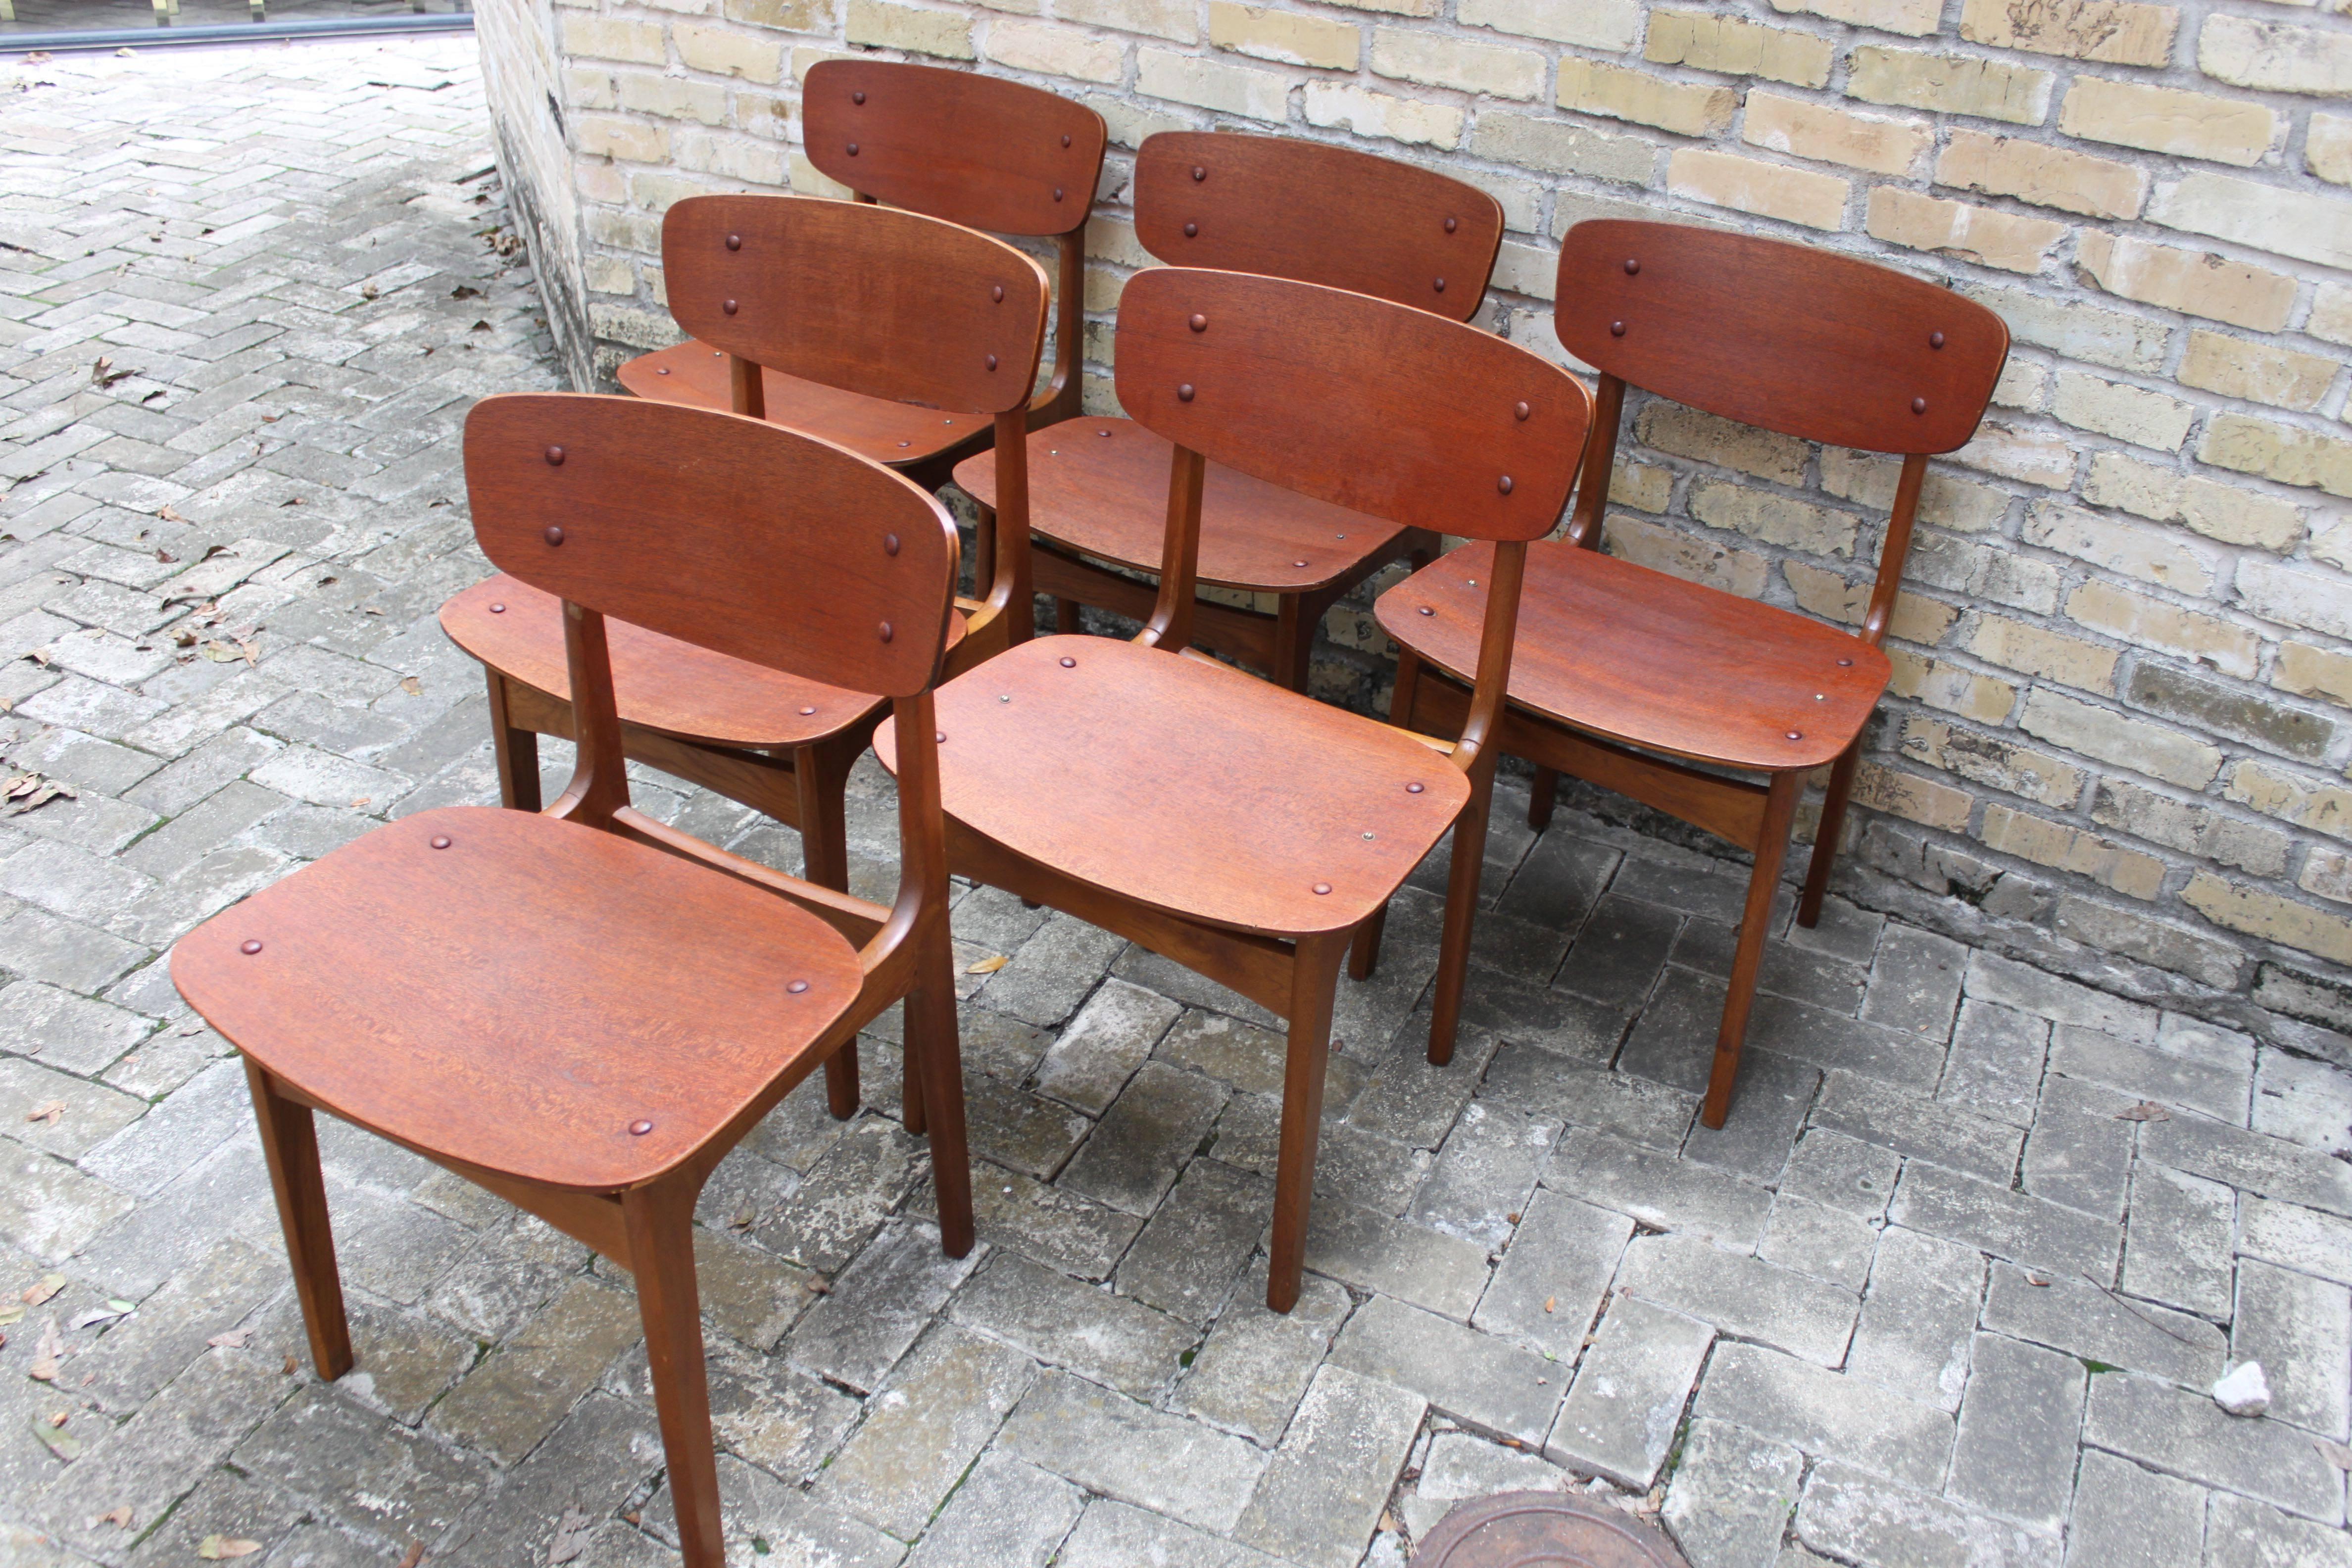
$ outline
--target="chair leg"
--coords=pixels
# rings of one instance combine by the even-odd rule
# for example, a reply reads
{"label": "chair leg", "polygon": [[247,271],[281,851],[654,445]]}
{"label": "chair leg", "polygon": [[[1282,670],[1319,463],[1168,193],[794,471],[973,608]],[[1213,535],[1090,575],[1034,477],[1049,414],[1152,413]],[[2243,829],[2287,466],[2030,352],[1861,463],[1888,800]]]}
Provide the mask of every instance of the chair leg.
{"label": "chair leg", "polygon": [[1300,1291],[1338,973],[1349,945],[1345,932],[1299,939],[1292,962],[1284,1095],[1281,1116],[1266,1305],[1276,1312],[1287,1313],[1295,1306]]}
{"label": "chair leg", "polygon": [[1406,730],[1413,729],[1414,710],[1420,677],[1420,659],[1410,648],[1399,647],[1398,661],[1390,712],[1390,724]]}
{"label": "chair leg", "polygon": [[1779,880],[1803,774],[1785,772],[1771,778],[1733,962],[1727,995],[1700,1120],[1711,1129],[1723,1127],[1731,1100]]}
{"label": "chair leg", "polygon": [[940,931],[926,942],[918,961],[918,981],[904,1001],[909,1103],[927,1102],[932,1170],[943,1251],[952,1258],[965,1256],[973,1245],[974,1232],[953,962],[944,921]]}
{"label": "chair leg", "polygon": [[1447,896],[1427,1058],[1433,1066],[1449,1064],[1454,1046],[1481,884],[1496,753],[1491,749],[1474,763],[1470,774],[1471,795],[1453,831]]}
{"label": "chair leg", "polygon": [[1077,635],[1082,632],[1081,607],[1077,601],[1063,598],[1055,598],[1055,632],[1059,635]]}
{"label": "chair leg", "polygon": [[1836,759],[1829,780],[1805,880],[1796,913],[1797,923],[1809,929],[1816,925],[1822,904],[1834,864],[1843,821],[1857,768],[1861,739],[1858,735],[1853,744]]}
{"label": "chair leg", "polygon": [[992,507],[979,506],[977,511],[974,532],[974,584],[976,595],[983,600],[988,596],[995,578],[995,546],[996,513]]}
{"label": "chair leg", "polygon": [[318,1151],[312,1110],[278,1094],[266,1070],[250,1057],[245,1060],[249,1088],[316,1371],[323,1380],[332,1381],[351,1369],[353,1360]]}
{"label": "chair leg", "polygon": [[537,736],[533,731],[511,725],[505,679],[497,670],[486,670],[493,747],[499,780],[501,804],[507,808],[536,813],[542,809]]}
{"label": "chair leg", "polygon": [[622,1194],[623,1215],[646,1343],[651,1377],[685,1568],[723,1568],[725,1558],[692,1240],[692,1215],[699,1178],[669,1177]]}
{"label": "chair leg", "polygon": [[1531,788],[1528,820],[1532,830],[1540,833],[1547,828],[1552,816],[1555,805],[1559,775],[1555,769],[1538,765]]}
{"label": "chair leg", "polygon": [[1356,931],[1349,951],[1348,973],[1354,981],[1362,982],[1371,978],[1377,964],[1381,943],[1389,910],[1389,903],[1384,901]]}
{"label": "chair leg", "polygon": [[[846,893],[848,885],[845,810],[846,768],[823,746],[795,748],[793,762],[806,879],[819,886]],[[846,1121],[856,1114],[860,1100],[857,1046],[854,1038],[826,1059],[824,1067],[829,1109],[835,1119]]]}

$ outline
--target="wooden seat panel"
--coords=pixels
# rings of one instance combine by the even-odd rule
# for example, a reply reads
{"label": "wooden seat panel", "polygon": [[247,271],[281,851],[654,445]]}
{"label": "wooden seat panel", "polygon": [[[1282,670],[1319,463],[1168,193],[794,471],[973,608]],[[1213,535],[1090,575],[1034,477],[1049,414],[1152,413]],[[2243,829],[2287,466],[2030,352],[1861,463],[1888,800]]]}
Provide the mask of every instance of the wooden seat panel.
{"label": "wooden seat panel", "polygon": [[[1031,435],[1028,457],[1031,532],[1101,560],[1156,573],[1160,566],[1172,444],[1128,420],[1080,417]],[[1394,541],[1403,526],[1303,495],[1213,463],[1204,480],[1198,578],[1206,584],[1286,593],[1313,590],[1337,581]],[[984,505],[996,505],[996,454],[991,449],[957,465],[955,480]]]}
{"label": "wooden seat panel", "polygon": [[[761,367],[766,420],[814,435],[874,460],[898,466],[918,462],[989,431],[992,421],[985,416],[941,410],[872,397]],[[651,400],[726,411],[732,408],[728,356],[698,341],[690,341],[626,361],[615,374],[622,385],[634,395]]]}
{"label": "wooden seat panel", "polygon": [[456,806],[418,814],[367,834],[200,926],[174,947],[171,973],[181,993],[224,1037],[295,1089],[388,1137],[488,1170],[574,1190],[614,1191],[648,1181],[696,1152],[824,1037],[860,994],[860,956],[830,925],[774,893],[611,833],[530,813]]}
{"label": "wooden seat panel", "polygon": [[[607,632],[620,713],[625,721],[689,739],[755,749],[787,749],[834,735],[882,708],[882,699],[785,674],[614,619],[607,619]],[[503,675],[568,703],[571,696],[560,600],[503,574],[477,584],[449,600],[439,613],[443,628],[462,649]],[[961,613],[950,617],[950,647],[961,638]]]}
{"label": "wooden seat panel", "polygon": [[[1348,931],[1378,909],[1445,832],[1468,797],[1469,783],[1445,756],[1399,730],[1315,701],[1212,661],[1103,638],[1055,636],[1016,646],[936,692],[944,812],[1013,852],[1094,886],[1183,917],[1252,932],[1292,936]],[[895,770],[895,748],[888,734],[877,734],[877,753]]]}
{"label": "wooden seat panel", "polygon": [[[1866,722],[1891,674],[1886,656],[1861,639],[1804,616],[1555,540],[1529,546],[1508,691],[1511,701],[1599,735],[1682,757],[1767,772],[1813,767],[1832,763]],[[1474,673],[1494,552],[1482,542],[1457,549],[1382,595],[1375,605],[1378,621],[1391,637],[1465,681]]]}

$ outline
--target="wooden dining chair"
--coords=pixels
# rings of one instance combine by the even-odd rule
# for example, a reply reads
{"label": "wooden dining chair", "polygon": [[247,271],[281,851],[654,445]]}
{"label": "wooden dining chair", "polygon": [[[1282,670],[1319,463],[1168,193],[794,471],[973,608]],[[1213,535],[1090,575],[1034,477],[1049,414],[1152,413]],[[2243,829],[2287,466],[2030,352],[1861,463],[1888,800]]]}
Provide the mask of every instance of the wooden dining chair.
{"label": "wooden dining chair", "polygon": [[[1974,434],[2006,359],[2010,334],[2000,317],[1949,289],[1861,260],[1809,247],[1667,223],[1609,220],[1578,224],[1562,243],[1555,328],[1569,353],[1599,369],[1596,429],[1567,537],[1530,548],[1501,748],[1538,766],[1530,821],[1539,831],[1549,820],[1558,773],[1584,778],[1716,834],[1755,857],[1701,1119],[1719,1129],[1728,1111],[1778,880],[1801,789],[1811,770],[1832,768],[1797,920],[1813,925],[1832,866],[1864,728],[1891,674],[1881,645],[1901,584],[1928,456],[1962,447]],[[1722,417],[1813,441],[1904,457],[1867,597],[1855,584],[1853,632],[1601,553],[1602,523],[1624,394],[1629,384]],[[1491,549],[1473,544],[1443,558],[1381,597],[1375,616],[1401,649],[1392,721],[1447,734],[1475,705],[1466,686],[1483,652],[1472,634],[1494,570]],[[1482,807],[1456,834],[1428,1058],[1450,1060],[1466,971],[1486,827]],[[1359,971],[1368,973],[1377,938],[1359,951]]]}
{"label": "wooden dining chair", "polygon": [[[942,220],[889,208],[795,196],[726,195],[686,198],[667,209],[663,247],[672,308],[689,330],[730,356],[744,414],[759,414],[754,369],[782,366],[796,386],[830,385],[875,402],[908,397],[994,424],[1018,456],[1044,331],[1047,280],[1037,264],[1005,243]],[[805,877],[837,892],[848,889],[846,778],[887,709],[885,694],[813,680],[626,621],[614,619],[609,637],[625,755],[761,811],[801,831]],[[497,575],[457,595],[441,610],[441,626],[457,645],[484,664],[502,803],[526,812],[541,807],[537,736],[574,734],[564,633],[558,599],[510,575]],[[1034,620],[1025,551],[1003,552],[986,602],[960,600],[950,623],[950,668],[965,668],[1031,632]],[[1024,506],[1018,457],[1008,468],[1007,508]],[[909,1125],[921,1126],[921,1106],[908,1092]],[[874,441],[839,443],[875,459]],[[744,527],[758,529],[762,512],[740,512]]]}
{"label": "wooden dining chair", "polygon": [[[1040,89],[961,70],[861,58],[825,60],[812,68],[802,89],[802,132],[806,156],[820,172],[872,202],[994,234],[1054,238],[1057,248],[1055,353],[1051,378],[1027,400],[1027,426],[1039,428],[1076,415],[1082,390],[1086,236],[1107,143],[1106,121],[1091,109]],[[623,387],[639,396],[751,413],[814,434],[903,469],[929,489],[943,482],[955,461],[995,438],[995,422],[893,386],[845,384],[750,353],[739,334],[712,334],[707,309],[691,319],[677,310],[680,279],[670,258],[666,223],[663,267],[672,310],[690,341],[625,362],[616,374]],[[738,291],[790,300],[785,280],[763,281],[751,262],[736,283]],[[1034,379],[1034,362],[1021,388],[1027,395]]]}
{"label": "wooden dining chair", "polygon": [[[695,1274],[692,1211],[711,1169],[787,1092],[820,1065],[854,1083],[857,1028],[903,997],[927,1105],[943,1248],[962,1257],[972,1240],[931,687],[941,663],[959,552],[955,527],[932,496],[839,447],[731,415],[617,397],[538,393],[488,397],[467,416],[464,456],[478,540],[493,563],[559,601],[581,735],[571,786],[545,815],[468,806],[425,811],[377,829],[195,928],[173,951],[172,978],[193,1007],[242,1051],[317,1372],[333,1380],[352,1365],[311,1113],[338,1115],[471,1179],[628,1268],[635,1278],[684,1555],[693,1568],[723,1563]],[[631,807],[609,627],[627,624],[794,678],[891,699],[899,765],[900,882],[887,909],[729,855]]]}
{"label": "wooden dining chair", "polygon": [[[1148,137],[1138,154],[1133,184],[1137,238],[1153,257],[1178,266],[1249,272],[1310,281],[1394,301],[1460,321],[1477,310],[1499,248],[1502,209],[1486,192],[1441,174],[1354,151],[1286,137],[1169,132]],[[1192,613],[1195,642],[1269,672],[1281,685],[1305,690],[1314,638],[1325,613],[1348,591],[1394,560],[1425,561],[1438,547],[1438,532],[1356,512],[1213,463],[1205,479],[1199,581],[1209,585],[1276,596],[1275,615],[1204,599]],[[1033,563],[1038,591],[1055,596],[1058,630],[1076,633],[1082,604],[1141,620],[1152,614],[1156,591],[1142,576],[1159,569],[1170,444],[1129,419],[1085,418],[1030,437],[1027,475],[1031,528],[1043,542]],[[993,450],[963,460],[954,477],[988,511],[999,505],[998,453]]]}
{"label": "wooden dining chair", "polygon": [[[1288,1028],[1267,1300],[1286,1312],[1299,1292],[1336,980],[1350,940],[1493,778],[1492,734],[1506,687],[1524,543],[1551,529],[1569,493],[1590,425],[1591,397],[1565,371],[1507,342],[1424,311],[1310,283],[1237,273],[1168,268],[1129,283],[1115,343],[1120,402],[1171,453],[1160,585],[1149,624],[1133,642],[1061,635],[1021,644],[939,690],[941,784],[951,869],[1089,921],[1205,974],[1286,1018]],[[1482,613],[1472,710],[1458,744],[1433,743],[1370,719],[1322,704],[1191,651],[1206,474],[1212,462],[1383,522],[1494,541],[1498,588]],[[885,765],[902,765],[892,736],[877,736]]]}

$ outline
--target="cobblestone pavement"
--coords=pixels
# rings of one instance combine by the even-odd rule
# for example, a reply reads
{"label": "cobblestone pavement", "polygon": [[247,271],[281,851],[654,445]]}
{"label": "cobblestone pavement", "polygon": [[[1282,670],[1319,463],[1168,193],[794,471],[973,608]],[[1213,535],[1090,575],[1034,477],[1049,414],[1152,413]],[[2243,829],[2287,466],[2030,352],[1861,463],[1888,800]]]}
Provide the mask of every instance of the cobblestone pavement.
{"label": "cobblestone pavement", "polygon": [[[1740,1101],[1720,1133],[1693,1124],[1742,873],[1570,814],[1538,840],[1505,804],[1490,857],[1473,1030],[1448,1069],[1418,1055],[1438,911],[1433,867],[1402,898],[1379,978],[1343,987],[1307,1293],[1288,1319],[1259,1307],[1279,1071],[1263,1014],[1138,949],[986,889],[961,899],[968,1079],[985,1245],[959,1263],[938,1254],[922,1146],[897,1124],[893,1051],[867,1050],[868,1111],[832,1123],[814,1086],[785,1104],[712,1183],[700,1237],[730,1526],[741,1563],[1394,1565],[1456,1499],[1507,1487],[1590,1486],[1660,1515],[1700,1568],[1777,1563],[2342,1565],[2352,1315],[2352,1082],[2336,1069],[1969,950],[1845,905],[1771,949]],[[0,78],[0,692],[6,759],[71,790],[0,821],[0,1559],[13,1564],[184,1563],[255,1542],[257,1564],[672,1563],[659,1447],[626,1276],[500,1203],[366,1137],[325,1140],[360,1369],[331,1387],[310,1375],[239,1068],[174,996],[163,955],[193,922],[392,815],[493,795],[478,676],[436,633],[435,606],[485,570],[469,542],[455,438],[472,396],[553,382],[527,274],[500,255],[470,45],[463,41],[71,59]],[[731,805],[646,780],[642,800],[708,837],[790,867],[793,837]],[[868,770],[852,805],[860,881],[888,883],[887,784]],[[2243,1358],[2260,1359],[2277,1397],[2266,1419],[2231,1419],[2202,1391]]]}

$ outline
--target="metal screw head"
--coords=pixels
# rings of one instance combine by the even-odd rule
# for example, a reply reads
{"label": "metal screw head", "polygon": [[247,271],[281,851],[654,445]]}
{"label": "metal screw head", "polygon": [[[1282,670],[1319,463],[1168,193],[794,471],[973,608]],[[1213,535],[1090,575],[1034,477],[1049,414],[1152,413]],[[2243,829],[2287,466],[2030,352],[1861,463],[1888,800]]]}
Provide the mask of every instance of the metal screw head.
{"label": "metal screw head", "polygon": [[1107,438],[1111,437],[1113,433],[1109,428],[1100,428],[1096,433],[1098,437],[1103,437]]}
{"label": "metal screw head", "polygon": [[895,635],[894,628],[891,623],[887,620],[880,623],[877,629],[877,635],[880,641],[887,644],[892,641]]}
{"label": "metal screw head", "polygon": [[1790,741],[1798,741],[1802,739],[1801,731],[1786,731],[1786,738]]}
{"label": "metal screw head", "polygon": [[1064,187],[1053,187],[1052,196],[1054,200],[1058,203],[1064,200],[1065,195]]}
{"label": "metal screw head", "polygon": [[886,555],[895,557],[899,552],[901,546],[899,537],[894,532],[886,532],[883,543]]}
{"label": "metal screw head", "polygon": [[1011,694],[1000,694],[999,700],[1001,703],[1009,703],[1012,700]]}
{"label": "metal screw head", "polygon": [[1442,277],[1438,277],[1433,279],[1433,289],[1435,292],[1444,293],[1446,289],[1446,279]]}
{"label": "metal screw head", "polygon": [[446,835],[436,835],[429,841],[431,847],[436,850],[446,849],[451,846],[452,840]]}
{"label": "metal screw head", "polygon": [[1944,346],[1946,340],[1945,334],[1940,330],[1931,332],[1928,342],[1931,349],[1939,349]]}
{"label": "metal screw head", "polygon": [[1419,607],[1418,613],[1424,616],[1433,616],[1435,611],[1430,606],[1424,605]]}
{"label": "metal screw head", "polygon": [[738,234],[729,234],[725,240],[726,248],[731,251],[740,251],[742,244],[741,237]]}
{"label": "metal screw head", "polygon": [[654,1122],[649,1120],[640,1119],[631,1122],[627,1130],[631,1135],[644,1136],[654,1130]]}
{"label": "metal screw head", "polygon": [[859,154],[859,144],[856,142],[846,143],[846,151],[847,154],[854,157]]}
{"label": "metal screw head", "polygon": [[900,440],[896,445],[900,447],[907,447],[911,445],[910,441],[905,440]]}
{"label": "metal screw head", "polygon": [[501,614],[505,613],[507,606],[502,603],[493,603],[488,607],[492,614]]}
{"label": "metal screw head", "polygon": [[1066,149],[1072,142],[1072,137],[1066,133],[1060,136],[1060,144]]}
{"label": "metal screw head", "polygon": [[1002,303],[1004,297],[1004,291],[1003,286],[999,285],[992,287],[992,301]]}
{"label": "metal screw head", "polygon": [[667,375],[671,374],[670,368],[666,366],[656,367],[656,374]]}
{"label": "metal screw head", "polygon": [[551,525],[543,531],[543,540],[551,546],[560,546],[564,541],[565,536],[563,529],[556,525]]}
{"label": "metal screw head", "polygon": [[944,743],[948,738],[946,732],[938,731],[935,734],[935,743]]}
{"label": "metal screw head", "polygon": [[550,446],[545,450],[545,460],[551,467],[560,467],[565,459],[565,451],[562,446]]}
{"label": "metal screw head", "polygon": [[1189,238],[1197,237],[1199,230],[1198,222],[1187,222],[1183,226],[1182,231],[1185,237]]}
{"label": "metal screw head", "polygon": [[1191,384],[1181,384],[1177,390],[1177,395],[1181,402],[1189,403],[1193,400],[1195,394],[1195,387]]}
{"label": "metal screw head", "polygon": [[1458,219],[1449,216],[1444,222],[1444,231],[1449,234],[1455,232],[1458,226]]}
{"label": "metal screw head", "polygon": [[1075,668],[1076,662],[1074,658],[1066,656],[1059,659],[1060,666],[1065,668]]}
{"label": "metal screw head", "polygon": [[724,313],[730,316],[738,313],[739,306],[739,301],[733,299],[727,299],[722,301],[722,309]]}
{"label": "metal screw head", "polygon": [[1824,693],[1816,693],[1813,700],[1816,701],[1824,701],[1826,699]]}
{"label": "metal screw head", "polygon": [[1191,331],[1196,333],[1204,332],[1209,323],[1204,314],[1196,313],[1190,316],[1188,323]]}
{"label": "metal screw head", "polygon": [[1622,320],[1612,321],[1610,326],[1610,331],[1612,337],[1622,338],[1625,333],[1626,324]]}
{"label": "metal screw head", "polygon": [[1312,885],[1312,891],[1318,895],[1328,895],[1332,890],[1331,885],[1326,882],[1318,882]]}
{"label": "metal screw head", "polygon": [[1205,181],[1207,172],[1204,167],[1196,165],[1192,167],[1191,172],[1192,179],[1197,183]]}
{"label": "metal screw head", "polygon": [[802,716],[813,716],[817,712],[817,709],[812,705],[806,705],[800,708],[799,711]]}
{"label": "metal screw head", "polygon": [[248,956],[259,953],[263,949],[263,942],[257,939],[249,939],[241,943],[239,951]]}
{"label": "metal screw head", "polygon": [[809,988],[809,982],[803,979],[795,979],[788,984],[786,989],[789,994],[798,994],[806,992]]}
{"label": "metal screw head", "polygon": [[853,91],[852,98],[855,104],[862,106],[866,101],[866,94],[863,89]]}
{"label": "metal screw head", "polygon": [[1850,658],[1840,658],[1836,662],[1841,667],[1851,667],[1854,661]]}
{"label": "metal screw head", "polygon": [[1306,568],[1308,564],[1308,561],[1303,560],[1295,560],[1293,563],[1295,568]]}
{"label": "metal screw head", "polygon": [[990,372],[995,371],[998,366],[998,356],[992,353],[985,356],[985,368]]}
{"label": "metal screw head", "polygon": [[1640,270],[1640,261],[1635,258],[1628,258],[1623,265],[1623,270],[1628,275],[1637,275]]}
{"label": "metal screw head", "polygon": [[1418,795],[1424,792],[1425,787],[1422,783],[1414,782],[1409,784],[1405,786],[1407,793]]}
{"label": "metal screw head", "polygon": [[1498,492],[1504,495],[1509,495],[1514,490],[1514,480],[1510,475],[1503,475],[1498,477],[1496,481]]}
{"label": "metal screw head", "polygon": [[1927,407],[1927,400],[1923,396],[1915,396],[1911,404],[1912,412],[1916,415],[1924,415]]}
{"label": "metal screw head", "polygon": [[1523,401],[1515,404],[1513,413],[1516,420],[1524,421],[1530,417],[1531,408],[1528,403]]}

